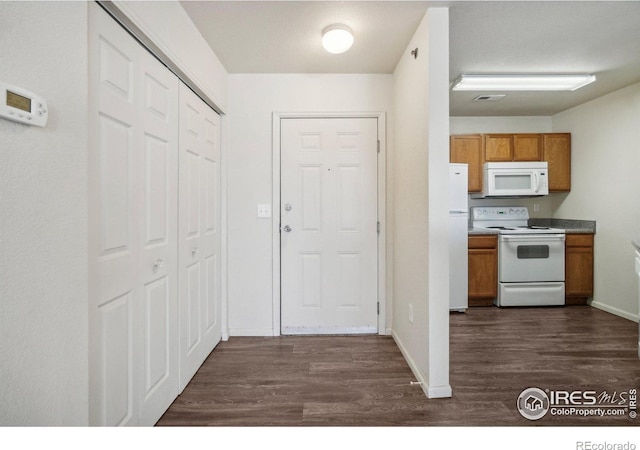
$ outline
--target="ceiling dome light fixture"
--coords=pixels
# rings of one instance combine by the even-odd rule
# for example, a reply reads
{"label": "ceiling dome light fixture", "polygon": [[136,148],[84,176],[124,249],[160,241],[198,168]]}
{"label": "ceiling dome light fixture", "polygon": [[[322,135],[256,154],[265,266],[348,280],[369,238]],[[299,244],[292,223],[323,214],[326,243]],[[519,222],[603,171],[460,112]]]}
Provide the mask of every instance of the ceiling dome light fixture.
{"label": "ceiling dome light fixture", "polygon": [[327,27],[323,30],[322,44],[326,51],[333,54],[340,54],[345,52],[351,48],[354,40],[352,30],[347,26],[343,24],[334,24]]}

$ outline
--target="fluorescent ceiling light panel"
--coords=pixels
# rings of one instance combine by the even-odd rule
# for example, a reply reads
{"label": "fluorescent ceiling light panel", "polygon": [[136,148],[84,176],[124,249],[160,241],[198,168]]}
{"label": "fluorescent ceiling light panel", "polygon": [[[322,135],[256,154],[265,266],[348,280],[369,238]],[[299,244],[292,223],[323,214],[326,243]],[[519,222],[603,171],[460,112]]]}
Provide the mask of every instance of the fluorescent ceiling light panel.
{"label": "fluorescent ceiling light panel", "polygon": [[453,83],[452,90],[459,91],[485,91],[489,90],[498,91],[573,91],[595,81],[595,75],[585,74],[575,74],[551,75],[520,74],[516,75],[462,75]]}
{"label": "fluorescent ceiling light panel", "polygon": [[354,41],[352,30],[348,26],[341,24],[334,24],[324,29],[323,32],[322,44],[326,51],[333,54],[340,54],[345,52],[350,49]]}

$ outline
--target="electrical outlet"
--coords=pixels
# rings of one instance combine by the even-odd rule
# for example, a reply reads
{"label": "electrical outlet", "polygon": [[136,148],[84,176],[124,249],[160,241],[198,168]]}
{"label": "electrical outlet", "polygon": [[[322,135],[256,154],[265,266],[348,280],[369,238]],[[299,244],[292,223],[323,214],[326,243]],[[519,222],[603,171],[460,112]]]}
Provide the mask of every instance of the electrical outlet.
{"label": "electrical outlet", "polygon": [[270,218],[271,216],[271,204],[258,204],[257,211],[257,217],[260,218]]}
{"label": "electrical outlet", "polygon": [[538,203],[534,203],[533,205],[534,209],[533,207],[534,212],[539,212],[540,210],[540,204]]}
{"label": "electrical outlet", "polygon": [[411,304],[409,304],[409,322],[412,323],[413,323],[414,319],[413,305]]}

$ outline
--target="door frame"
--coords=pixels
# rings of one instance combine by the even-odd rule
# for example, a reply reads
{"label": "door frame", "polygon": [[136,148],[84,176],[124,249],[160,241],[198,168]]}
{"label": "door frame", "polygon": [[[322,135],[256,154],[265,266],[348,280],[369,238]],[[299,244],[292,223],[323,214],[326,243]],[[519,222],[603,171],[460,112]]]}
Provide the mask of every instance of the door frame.
{"label": "door frame", "polygon": [[380,224],[377,246],[377,284],[379,308],[378,321],[378,335],[386,335],[386,112],[273,112],[272,141],[272,241],[272,299],[273,303],[272,308],[273,315],[272,322],[273,336],[281,336],[281,235],[280,231],[281,183],[281,119],[310,118],[317,119],[340,118],[377,118],[378,139],[380,143],[377,168],[377,202],[378,220]]}

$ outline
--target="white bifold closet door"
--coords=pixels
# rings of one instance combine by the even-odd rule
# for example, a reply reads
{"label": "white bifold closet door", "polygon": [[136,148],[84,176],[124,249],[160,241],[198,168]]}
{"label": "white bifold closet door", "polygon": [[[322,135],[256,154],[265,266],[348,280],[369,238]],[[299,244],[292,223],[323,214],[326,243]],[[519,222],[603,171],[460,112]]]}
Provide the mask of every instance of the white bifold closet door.
{"label": "white bifold closet door", "polygon": [[90,92],[89,211],[90,425],[152,425],[160,418],[220,339],[219,116],[199,99],[98,6],[92,3],[89,7],[89,80]]}
{"label": "white bifold closet door", "polygon": [[221,338],[220,227],[220,117],[187,87],[180,85],[180,133],[179,228],[180,350],[180,391],[183,389]]}
{"label": "white bifold closet door", "polygon": [[143,48],[103,11],[94,5],[90,9],[90,80],[93,146],[90,155],[90,254],[91,270],[90,299],[91,423],[95,425],[150,425],[156,422],[178,394],[178,278],[177,274],[178,118],[179,80]]}

